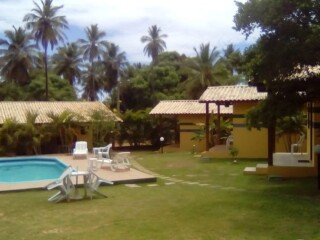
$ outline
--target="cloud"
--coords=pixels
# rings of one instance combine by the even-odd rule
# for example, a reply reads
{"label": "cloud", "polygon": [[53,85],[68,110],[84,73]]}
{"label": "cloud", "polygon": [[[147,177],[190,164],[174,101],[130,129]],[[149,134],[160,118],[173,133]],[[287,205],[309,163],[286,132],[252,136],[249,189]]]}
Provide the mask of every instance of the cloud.
{"label": "cloud", "polygon": [[[93,24],[98,24],[99,28],[107,33],[107,40],[111,41],[119,45],[122,51],[126,52],[129,60],[132,62],[149,62],[150,60],[143,55],[143,45],[140,41],[141,36],[146,35],[149,27],[155,24],[163,30],[161,31],[169,36],[165,39],[168,51],[175,51],[191,56],[195,54],[193,48],[198,46],[202,43],[208,43],[221,49],[231,43],[238,45],[249,44],[250,42],[245,42],[245,37],[238,32],[232,29],[233,25],[233,17],[237,11],[236,5],[233,0],[200,0],[194,1],[160,0],[119,0],[115,1],[95,0],[88,1],[82,0],[54,0],[53,5],[64,5],[60,12],[60,15],[65,15],[70,25],[71,31],[66,32],[70,40],[84,37],[84,33],[83,29]],[[0,19],[0,31],[11,29],[12,25],[20,26],[24,24],[22,21],[24,15],[30,12],[34,5],[32,1],[20,0],[5,0],[0,2],[0,8],[2,12]],[[251,42],[255,40],[251,38]]]}

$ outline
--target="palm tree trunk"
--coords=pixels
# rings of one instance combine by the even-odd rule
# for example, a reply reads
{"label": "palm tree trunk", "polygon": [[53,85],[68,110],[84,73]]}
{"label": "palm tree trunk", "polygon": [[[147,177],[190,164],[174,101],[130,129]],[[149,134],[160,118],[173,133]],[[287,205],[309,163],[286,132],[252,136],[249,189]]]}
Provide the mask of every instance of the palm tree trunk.
{"label": "palm tree trunk", "polygon": [[118,83],[117,92],[117,112],[120,113],[120,80],[119,69],[119,65],[117,68],[117,85]]}
{"label": "palm tree trunk", "polygon": [[90,101],[94,101],[95,99],[95,94],[96,96],[95,91],[95,69],[96,71],[93,60],[91,60],[92,71],[94,71],[92,75],[93,76],[92,79],[91,94],[90,99],[91,97]]}
{"label": "palm tree trunk", "polygon": [[120,113],[120,87],[118,84],[117,93],[117,112]]}
{"label": "palm tree trunk", "polygon": [[47,45],[46,45],[44,50],[45,50],[44,62],[45,66],[45,101],[48,101],[48,70],[47,55]]}

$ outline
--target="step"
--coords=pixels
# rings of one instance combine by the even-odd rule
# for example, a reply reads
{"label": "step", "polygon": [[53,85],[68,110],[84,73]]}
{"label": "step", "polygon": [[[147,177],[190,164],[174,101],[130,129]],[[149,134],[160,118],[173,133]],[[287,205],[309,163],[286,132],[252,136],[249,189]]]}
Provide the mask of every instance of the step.
{"label": "step", "polygon": [[256,174],[263,175],[267,175],[268,173],[268,164],[262,163],[260,163],[256,165]]}
{"label": "step", "polygon": [[243,172],[244,174],[251,175],[255,175],[256,173],[256,167],[245,167],[244,171]]}
{"label": "step", "polygon": [[255,166],[258,168],[268,168],[268,164],[266,163],[259,163]]}

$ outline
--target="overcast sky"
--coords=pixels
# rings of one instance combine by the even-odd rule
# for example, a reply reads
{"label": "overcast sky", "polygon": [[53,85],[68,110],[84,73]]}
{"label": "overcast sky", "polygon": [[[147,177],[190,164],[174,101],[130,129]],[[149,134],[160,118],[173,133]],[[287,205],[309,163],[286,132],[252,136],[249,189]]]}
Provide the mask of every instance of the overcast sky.
{"label": "overcast sky", "polygon": [[[64,5],[59,14],[67,17],[70,28],[66,33],[70,42],[84,37],[84,28],[94,24],[98,24],[99,28],[107,33],[106,40],[116,43],[120,47],[121,51],[126,51],[129,62],[143,62],[147,63],[152,60],[143,55],[144,44],[140,41],[141,36],[147,35],[148,28],[152,25],[156,25],[162,29],[162,33],[169,35],[165,40],[167,45],[167,51],[176,51],[191,56],[195,55],[193,48],[198,48],[201,43],[209,43],[213,46],[217,46],[220,50],[225,48],[228,44],[232,43],[237,47],[242,48],[252,43],[255,39],[253,38],[246,40],[244,36],[232,29],[234,25],[233,18],[237,11],[234,0],[198,0],[196,1],[182,0],[72,0],[54,0],[52,5]],[[15,27],[24,26],[23,19],[24,15],[30,12],[34,5],[31,0],[0,0],[0,8],[1,12],[0,21],[0,36],[3,37],[3,30],[12,29],[13,24]],[[245,2],[245,0],[237,0],[241,2]],[[40,0],[35,1],[40,4]]]}

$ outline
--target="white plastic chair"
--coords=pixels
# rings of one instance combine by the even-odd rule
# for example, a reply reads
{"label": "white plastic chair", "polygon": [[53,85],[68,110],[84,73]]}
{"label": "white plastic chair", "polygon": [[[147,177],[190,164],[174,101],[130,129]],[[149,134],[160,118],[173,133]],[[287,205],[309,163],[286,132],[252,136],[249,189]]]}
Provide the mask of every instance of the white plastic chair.
{"label": "white plastic chair", "polygon": [[77,141],[75,144],[75,148],[73,150],[73,157],[74,159],[79,156],[85,156],[87,158],[88,153],[87,142],[85,141]]}
{"label": "white plastic chair", "polygon": [[51,183],[46,186],[47,189],[50,190],[57,188],[59,191],[48,199],[48,201],[55,202],[59,202],[65,200],[69,201],[71,193],[75,190],[75,188],[72,182],[71,177],[71,176],[73,169],[71,166],[68,166],[65,170],[60,176],[57,180]]}
{"label": "white plastic chair", "polygon": [[112,144],[108,144],[106,147],[100,148],[100,150],[98,152],[98,157],[97,162],[100,163],[100,168],[101,168],[106,165],[110,167],[112,171],[115,171],[114,166],[113,168],[114,162],[111,158],[110,154],[111,152]]}
{"label": "white plastic chair", "polygon": [[107,197],[107,196],[98,191],[99,186],[103,183],[109,185],[113,185],[113,182],[106,180],[101,178],[92,171],[92,169],[88,169],[89,175],[89,179],[87,184],[87,188],[88,194],[89,194],[91,199],[96,195],[102,197]]}
{"label": "white plastic chair", "polygon": [[296,148],[298,152],[299,148],[301,151],[301,146],[303,145],[305,138],[305,134],[303,133],[301,133],[299,138],[297,142],[298,143],[291,144],[291,153],[292,155],[295,151]]}

